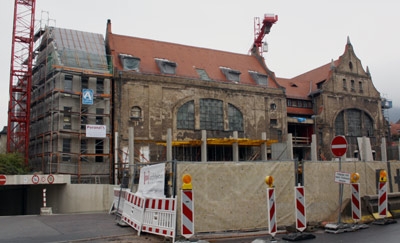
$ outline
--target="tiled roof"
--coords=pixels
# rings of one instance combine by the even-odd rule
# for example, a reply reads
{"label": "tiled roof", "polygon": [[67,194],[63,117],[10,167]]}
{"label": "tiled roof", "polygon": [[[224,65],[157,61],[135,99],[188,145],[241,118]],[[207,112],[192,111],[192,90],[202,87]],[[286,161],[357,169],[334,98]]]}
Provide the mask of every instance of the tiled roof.
{"label": "tiled roof", "polygon": [[[256,57],[249,55],[240,54],[185,45],[140,38],[121,35],[111,33],[111,24],[109,21],[107,31],[107,39],[113,58],[114,66],[119,70],[124,70],[118,56],[121,54],[127,54],[140,59],[140,67],[139,72],[144,73],[157,74],[161,74],[154,58],[165,59],[177,64],[175,76],[199,79],[200,77],[196,70],[196,68],[205,70],[209,78],[216,81],[233,82],[227,80],[220,67],[226,67],[240,72],[240,84],[256,85],[256,83],[252,78],[248,71],[254,71],[264,75],[268,75],[264,67],[258,62]],[[270,78],[268,78],[268,87],[277,88],[280,86]]]}
{"label": "tiled roof", "polygon": [[[309,94],[313,92],[317,91],[317,84],[325,80],[329,77],[331,69],[331,62],[322,66],[302,74],[297,76],[290,79],[281,78],[277,78],[277,82],[286,89],[286,93],[288,98],[293,98],[309,100]],[[339,60],[334,61],[334,65],[337,66]]]}

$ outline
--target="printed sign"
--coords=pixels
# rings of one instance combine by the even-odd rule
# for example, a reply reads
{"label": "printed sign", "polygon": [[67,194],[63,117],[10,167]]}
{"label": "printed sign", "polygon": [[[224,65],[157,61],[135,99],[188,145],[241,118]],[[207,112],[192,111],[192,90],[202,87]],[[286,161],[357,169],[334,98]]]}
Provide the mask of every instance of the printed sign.
{"label": "printed sign", "polygon": [[351,176],[350,173],[344,172],[335,172],[335,182],[340,183],[346,184],[350,184],[350,180]]}
{"label": "printed sign", "polygon": [[86,137],[101,138],[105,138],[106,136],[106,125],[86,125]]}
{"label": "printed sign", "polygon": [[165,197],[164,193],[165,175],[165,163],[161,163],[161,164],[145,166],[146,167],[141,168],[138,189],[137,193],[142,196],[149,197]]}
{"label": "printed sign", "polygon": [[93,90],[91,89],[83,89],[82,92],[82,104],[87,105],[92,105],[93,103]]}

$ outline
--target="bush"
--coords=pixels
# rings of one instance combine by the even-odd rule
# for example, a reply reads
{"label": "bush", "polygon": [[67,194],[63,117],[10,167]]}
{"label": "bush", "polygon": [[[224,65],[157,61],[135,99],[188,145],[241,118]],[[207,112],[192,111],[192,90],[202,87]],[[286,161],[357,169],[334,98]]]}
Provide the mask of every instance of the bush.
{"label": "bush", "polygon": [[6,154],[0,154],[0,174],[13,175],[22,174],[26,174],[29,170],[27,166],[25,165],[23,156],[19,154],[15,153],[10,153]]}

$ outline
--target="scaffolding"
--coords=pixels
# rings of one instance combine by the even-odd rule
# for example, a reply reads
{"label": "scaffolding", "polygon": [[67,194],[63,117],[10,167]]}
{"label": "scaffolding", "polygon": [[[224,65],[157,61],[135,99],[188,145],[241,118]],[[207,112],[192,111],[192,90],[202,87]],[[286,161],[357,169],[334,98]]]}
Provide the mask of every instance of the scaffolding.
{"label": "scaffolding", "polygon": [[[31,108],[30,139],[29,151],[31,168],[35,171],[54,174],[70,174],[73,183],[108,183],[112,182],[111,124],[111,94],[110,85],[112,75],[111,71],[110,60],[106,55],[103,37],[97,34],[51,27],[38,31],[36,46],[32,83]],[[87,125],[96,126],[104,130],[104,134],[96,136],[88,136]],[[94,95],[90,98],[91,104],[84,103],[84,94],[88,89]]]}

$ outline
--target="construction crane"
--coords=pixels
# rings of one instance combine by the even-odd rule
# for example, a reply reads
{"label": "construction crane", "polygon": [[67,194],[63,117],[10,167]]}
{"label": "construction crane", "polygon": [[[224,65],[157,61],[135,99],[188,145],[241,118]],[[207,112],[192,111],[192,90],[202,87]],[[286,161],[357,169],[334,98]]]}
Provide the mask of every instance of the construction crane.
{"label": "construction crane", "polygon": [[263,43],[266,47],[266,42],[263,42],[265,35],[269,33],[273,24],[277,22],[278,18],[278,16],[273,14],[265,14],[261,25],[260,17],[255,17],[254,20],[254,41],[253,48],[258,48],[259,54],[262,55],[264,51],[266,51],[264,47],[263,48]]}
{"label": "construction crane", "polygon": [[12,40],[11,60],[10,71],[9,97],[8,114],[7,139],[7,153],[19,153],[23,155],[25,160],[25,164],[28,165],[29,151],[29,137],[30,115],[31,90],[32,80],[33,53],[34,37],[35,8],[36,0],[15,0]]}

